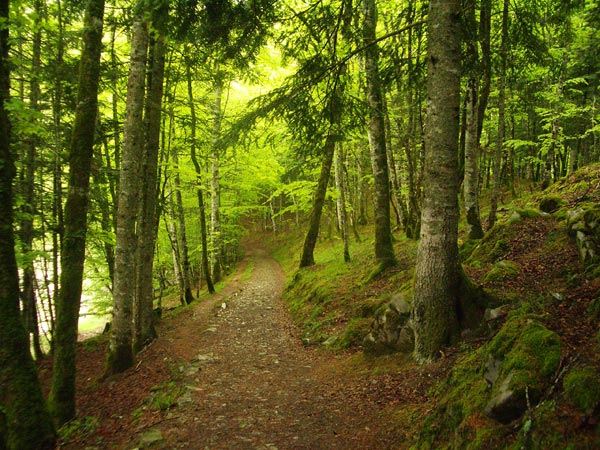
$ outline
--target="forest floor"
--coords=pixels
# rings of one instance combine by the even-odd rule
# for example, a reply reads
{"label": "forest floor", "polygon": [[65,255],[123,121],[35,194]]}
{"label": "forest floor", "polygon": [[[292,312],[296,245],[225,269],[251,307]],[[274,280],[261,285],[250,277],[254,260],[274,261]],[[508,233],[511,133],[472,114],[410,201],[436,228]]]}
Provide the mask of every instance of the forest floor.
{"label": "forest floor", "polygon": [[[214,297],[177,310],[160,322],[158,339],[138,355],[137,365],[120,376],[101,381],[107,338],[103,336],[82,343],[78,363],[78,420],[62,431],[64,449],[130,449],[139,448],[184,449],[225,448],[282,449],[353,449],[404,448],[413,442],[412,429],[399,429],[396,417],[398,405],[416,422],[428,412],[427,392],[432,383],[443,376],[450,365],[447,361],[424,368],[392,358],[379,358],[375,365],[360,354],[337,354],[304,346],[280,296],[284,286],[284,275],[278,264],[258,245],[247,249],[246,257],[223,289]],[[42,378],[48,378],[49,369],[46,361],[41,368]]]}

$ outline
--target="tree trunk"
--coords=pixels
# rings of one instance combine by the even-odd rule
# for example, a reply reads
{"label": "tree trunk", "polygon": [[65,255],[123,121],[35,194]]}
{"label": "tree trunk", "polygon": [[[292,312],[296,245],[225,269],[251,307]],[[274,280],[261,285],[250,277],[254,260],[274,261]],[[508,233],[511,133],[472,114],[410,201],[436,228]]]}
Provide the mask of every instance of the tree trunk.
{"label": "tree trunk", "polygon": [[[24,203],[21,208],[22,214],[19,237],[21,242],[21,252],[25,256],[24,261],[21,298],[23,303],[23,318],[28,337],[33,336],[33,347],[35,358],[40,359],[42,355],[39,339],[38,321],[36,307],[34,258],[30,257],[33,249],[34,225],[34,217],[36,209],[35,179],[37,152],[39,137],[35,133],[27,139],[25,146],[25,154],[23,158],[23,172],[21,176],[22,192]],[[30,85],[29,106],[32,112],[40,113],[39,99],[40,95],[41,49],[42,34],[41,29],[42,5],[41,0],[35,0],[34,5],[35,14],[32,50],[31,77]]]}
{"label": "tree trunk", "polygon": [[220,180],[219,175],[220,161],[220,153],[219,142],[221,131],[221,124],[222,114],[221,107],[223,91],[223,82],[221,78],[222,74],[217,66],[216,72],[217,74],[214,84],[214,95],[213,112],[211,158],[211,255],[212,281],[217,282],[221,280],[221,273],[222,241],[221,233],[220,210]]}
{"label": "tree trunk", "polygon": [[[22,324],[19,309],[19,283],[15,252],[13,228],[13,202],[12,183],[15,173],[15,169],[10,147],[10,125],[5,105],[9,97],[8,26],[3,26],[0,30],[0,447],[11,449],[54,449],[55,434],[50,417],[46,409],[35,366],[28,348],[26,332]],[[0,19],[4,24],[8,23],[9,11],[9,0],[0,0]]]}
{"label": "tree trunk", "polygon": [[87,4],[83,37],[83,47],[80,63],[78,89],[78,102],[69,153],[69,186],[65,210],[64,223],[65,227],[64,242],[61,254],[60,290],[56,305],[56,326],[54,334],[53,374],[49,403],[53,417],[60,426],[75,418],[75,385],[77,332],[82,288],[87,226],[87,213],[89,202],[89,186],[98,103],[98,89],[100,74],[100,61],[103,31],[104,0],[90,0]]}
{"label": "tree trunk", "polygon": [[382,269],[395,265],[396,261],[394,254],[390,217],[390,194],[389,171],[387,160],[384,114],[380,80],[378,68],[379,54],[378,46],[374,42],[376,38],[377,12],[374,0],[365,0],[363,38],[365,46],[365,72],[367,84],[367,96],[370,116],[368,130],[375,191],[375,258]]}
{"label": "tree trunk", "polygon": [[464,168],[463,189],[467,228],[467,239],[479,239],[483,237],[483,231],[480,218],[479,199],[479,141],[478,118],[479,110],[478,106],[479,80],[481,70],[479,60],[477,23],[475,13],[475,6],[473,3],[465,13],[466,21],[466,26],[471,32],[466,43],[467,55],[467,69],[470,75],[468,80],[465,98],[464,121]]}
{"label": "tree trunk", "polygon": [[180,257],[181,269],[181,273],[183,280],[183,297],[187,305],[190,304],[194,299],[192,292],[190,270],[189,254],[185,220],[181,190],[181,184],[179,172],[179,164],[177,150],[174,146],[172,152],[172,157],[174,166],[173,185],[175,197],[174,210],[174,215],[177,221],[178,237],[179,238],[178,245]]}
{"label": "tree trunk", "polygon": [[138,11],[134,19],[126,104],[126,113],[124,127],[123,151],[121,164],[116,236],[115,265],[115,274],[113,298],[114,303],[110,342],[107,358],[106,375],[122,372],[133,365],[134,357],[132,346],[132,309],[135,284],[130,281],[135,273],[134,257],[136,249],[136,219],[139,196],[141,163],[144,150],[143,111],[148,41],[147,23],[144,18],[144,0],[139,0],[136,7]]}
{"label": "tree trunk", "polygon": [[153,318],[153,274],[154,252],[157,235],[157,177],[161,122],[161,109],[163,94],[163,85],[165,61],[165,30],[168,17],[168,7],[167,3],[162,3],[160,8],[154,12],[153,25],[155,35],[150,46],[150,56],[147,95],[145,106],[144,126],[145,136],[141,198],[141,209],[139,217],[137,250],[135,307],[134,322],[134,349],[138,351],[150,342],[157,336]]}
{"label": "tree trunk", "polygon": [[508,47],[508,14],[509,0],[504,0],[503,5],[500,55],[500,67],[498,79],[498,129],[495,148],[493,157],[492,168],[493,183],[490,201],[490,212],[488,218],[488,227],[492,228],[496,221],[497,210],[501,184],[501,164],[505,134],[505,105],[506,93],[505,84],[507,67]]}
{"label": "tree trunk", "polygon": [[[177,283],[179,294],[179,301],[182,306],[186,305],[184,298],[184,281],[181,269],[181,259],[179,249],[179,241],[176,226],[173,219],[165,217],[165,226],[172,250],[173,268],[174,275]],[[174,210],[174,206],[173,203],[171,209]]]}
{"label": "tree trunk", "polygon": [[347,262],[351,261],[349,249],[348,222],[346,204],[346,192],[344,178],[344,156],[341,144],[339,144],[334,161],[334,167],[335,181],[338,192],[337,204],[339,227],[343,242],[343,253],[344,261]]}
{"label": "tree trunk", "polygon": [[416,265],[413,304],[413,319],[415,335],[415,359],[420,362],[428,362],[438,357],[440,349],[452,341],[458,333],[457,297],[460,278],[457,243],[458,223],[457,185],[458,175],[458,154],[461,52],[460,43],[460,0],[431,0],[428,21],[429,35],[427,91],[428,95],[426,132],[425,137],[426,156],[424,178],[424,197],[421,232]]}
{"label": "tree trunk", "polygon": [[344,92],[344,86],[341,76],[345,71],[345,65],[339,69],[337,76],[336,88],[331,94],[326,111],[328,116],[329,130],[323,148],[321,168],[309,221],[309,228],[305,238],[299,267],[301,268],[310,266],[315,264],[314,257],[314,250],[318,236],[323,207],[326,199],[327,188],[334,156],[342,114],[342,107],[341,102]]}

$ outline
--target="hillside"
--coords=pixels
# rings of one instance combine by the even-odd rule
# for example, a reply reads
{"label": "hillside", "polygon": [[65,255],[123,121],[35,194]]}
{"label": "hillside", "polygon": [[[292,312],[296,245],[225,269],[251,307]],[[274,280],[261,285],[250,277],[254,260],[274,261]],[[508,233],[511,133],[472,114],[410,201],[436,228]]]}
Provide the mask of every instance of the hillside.
{"label": "hillside", "polygon": [[[600,261],[598,257],[600,188],[600,165],[592,165],[541,192],[533,192],[511,199],[508,194],[501,210],[502,217],[481,241],[460,242],[463,267],[473,282],[484,289],[487,309],[480,328],[464,332],[462,340],[444,354],[439,362],[449,373],[440,377],[427,395],[427,403],[407,412],[404,404],[392,409],[402,428],[417,427],[416,448],[522,448],[594,448],[600,445],[598,418],[600,395],[599,375]],[[322,243],[316,267],[295,272],[293,259],[282,258],[283,265],[292,273],[285,295],[293,316],[302,329],[305,343],[318,343],[334,349],[360,349],[375,317],[379,317],[379,336],[387,334],[388,343],[373,350],[379,353],[392,352],[402,346],[398,335],[390,337],[386,321],[396,327],[407,318],[386,305],[410,301],[411,279],[417,243],[399,237],[395,245],[400,265],[372,281],[367,281],[374,264],[365,257],[372,242],[353,245],[353,262],[346,265],[342,262],[340,244],[333,242]],[[390,372],[389,383],[398,383],[408,375],[402,363],[396,373]],[[368,359],[376,374],[380,356]],[[286,249],[278,255],[295,254]]]}

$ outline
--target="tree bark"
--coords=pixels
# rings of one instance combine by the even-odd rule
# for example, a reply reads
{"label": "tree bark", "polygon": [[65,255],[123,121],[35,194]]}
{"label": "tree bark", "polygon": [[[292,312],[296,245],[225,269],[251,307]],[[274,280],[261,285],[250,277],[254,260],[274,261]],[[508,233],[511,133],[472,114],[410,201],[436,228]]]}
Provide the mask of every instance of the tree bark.
{"label": "tree bark", "polygon": [[219,142],[221,131],[222,106],[223,84],[221,72],[217,66],[216,72],[217,74],[214,83],[214,93],[211,156],[211,259],[212,278],[215,283],[221,280],[222,239],[221,232],[220,209],[220,180],[219,175],[220,161],[220,153]]}
{"label": "tree bark", "polygon": [[490,203],[490,212],[488,218],[488,227],[492,228],[496,221],[496,218],[501,185],[501,164],[505,134],[505,110],[506,88],[505,90],[508,52],[508,14],[509,0],[504,0],[503,5],[502,22],[500,55],[500,67],[498,77],[498,130],[492,164],[492,170],[493,182]]}
{"label": "tree bark", "polygon": [[87,213],[89,202],[89,186],[98,102],[98,91],[103,30],[104,0],[90,0],[87,4],[83,36],[83,47],[80,63],[78,89],[78,102],[70,147],[69,160],[70,174],[64,221],[65,231],[61,257],[60,291],[56,304],[56,328],[54,334],[53,374],[49,403],[53,417],[58,424],[62,425],[75,417],[75,387],[77,331],[82,288],[87,226]]}
{"label": "tree bark", "polygon": [[427,121],[425,139],[426,154],[424,178],[424,197],[421,232],[416,264],[413,305],[413,319],[415,335],[415,359],[420,362],[428,362],[438,357],[440,349],[451,342],[458,333],[457,299],[460,275],[457,244],[458,224],[457,184],[458,178],[458,154],[461,52],[460,45],[460,0],[431,0],[429,9],[428,24],[429,33],[428,46]]}
{"label": "tree bark", "polygon": [[379,54],[378,46],[374,42],[376,38],[377,14],[375,0],[365,0],[363,38],[365,46],[365,72],[367,84],[367,96],[370,116],[368,130],[375,191],[375,257],[381,268],[386,268],[396,264],[392,239],[390,216],[390,194],[389,171],[387,160],[384,113],[379,72],[378,68]]}
{"label": "tree bark", "polygon": [[154,327],[153,310],[153,279],[154,253],[157,234],[157,176],[161,123],[161,110],[163,94],[163,85],[165,61],[165,44],[166,22],[168,18],[168,7],[167,3],[162,3],[160,8],[155,10],[153,20],[154,35],[150,47],[150,62],[149,66],[147,96],[145,106],[144,126],[145,136],[141,198],[141,209],[139,217],[137,250],[135,307],[134,322],[135,327],[134,338],[134,349],[138,351],[158,336]]}
{"label": "tree bark", "polygon": [[132,346],[132,312],[134,288],[131,278],[135,274],[136,228],[137,207],[139,199],[141,163],[144,147],[144,138],[142,117],[143,112],[148,41],[147,23],[144,17],[144,0],[138,0],[137,11],[134,19],[126,104],[126,113],[124,127],[123,151],[121,164],[116,236],[115,263],[115,274],[113,298],[114,306],[110,341],[107,358],[106,375],[122,372],[134,364],[134,356]]}
{"label": "tree bark", "polygon": [[323,148],[321,168],[309,221],[309,228],[305,238],[299,267],[301,268],[310,266],[315,264],[314,257],[314,250],[317,241],[322,213],[327,191],[327,187],[331,171],[335,150],[335,146],[338,139],[339,128],[342,115],[342,99],[344,91],[344,86],[341,76],[345,70],[345,66],[342,66],[337,75],[336,86],[332,93],[328,103],[327,112],[329,128]]}
{"label": "tree bark", "polygon": [[196,175],[196,184],[199,213],[199,217],[201,237],[201,254],[202,268],[207,285],[207,289],[212,295],[215,291],[210,270],[208,255],[206,215],[204,200],[202,176],[202,169],[198,161],[196,153],[196,131],[197,121],[195,103],[193,93],[191,66],[189,58],[186,63],[187,89],[191,120],[190,127],[191,141],[190,145],[191,159],[195,169]]}
{"label": "tree bark", "polygon": [[[55,433],[44,401],[35,366],[28,348],[26,332],[22,324],[19,309],[19,283],[15,252],[13,228],[13,199],[12,184],[15,174],[15,169],[10,147],[10,125],[5,105],[9,98],[8,25],[0,27],[0,447],[11,449],[54,449]],[[8,23],[9,11],[9,0],[0,0],[0,19],[4,25]]]}
{"label": "tree bark", "polygon": [[[35,133],[26,140],[23,158],[23,171],[21,177],[22,192],[24,203],[21,208],[22,216],[19,235],[21,243],[21,251],[24,256],[25,264],[23,271],[22,289],[21,296],[23,304],[23,316],[25,327],[28,333],[28,338],[33,337],[33,348],[36,359],[40,359],[42,355],[39,339],[39,334],[34,285],[36,281],[35,276],[34,259],[30,256],[33,249],[34,225],[34,218],[36,209],[35,177],[39,136]],[[36,0],[33,7],[35,11],[32,51],[31,74],[29,100],[29,108],[36,113],[40,113],[39,99],[40,95],[41,49],[42,34],[41,30],[42,4],[40,0]]]}
{"label": "tree bark", "polygon": [[478,93],[477,82],[475,79],[469,79],[467,98],[465,148],[464,198],[467,224],[467,239],[479,239],[483,237],[483,231],[480,219],[479,206],[479,144],[477,134],[477,97]]}
{"label": "tree bark", "polygon": [[174,215],[177,221],[178,239],[178,244],[181,267],[181,275],[183,279],[183,297],[186,304],[190,304],[194,299],[192,292],[191,281],[189,254],[183,202],[181,191],[181,184],[179,172],[179,163],[177,149],[173,147],[172,152],[172,158],[174,166],[173,183],[173,188],[175,196],[174,209]]}
{"label": "tree bark", "polygon": [[343,242],[343,256],[345,262],[350,262],[348,224],[346,204],[346,191],[344,179],[344,156],[341,144],[339,144],[334,161],[334,169],[335,181],[338,193],[337,203],[339,227]]}

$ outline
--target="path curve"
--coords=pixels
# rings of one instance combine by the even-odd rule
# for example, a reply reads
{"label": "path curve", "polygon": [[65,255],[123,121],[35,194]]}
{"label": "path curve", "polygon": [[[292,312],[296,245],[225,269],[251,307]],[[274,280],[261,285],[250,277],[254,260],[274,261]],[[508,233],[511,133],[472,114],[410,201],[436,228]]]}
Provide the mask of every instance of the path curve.
{"label": "path curve", "polygon": [[284,276],[280,267],[262,248],[250,248],[245,263],[252,265],[251,276],[245,281],[240,279],[242,268],[235,277],[233,288],[212,307],[198,305],[195,321],[186,321],[187,362],[179,367],[185,392],[163,422],[150,431],[162,438],[152,448],[211,449],[342,449],[399,447],[390,443],[390,433],[377,430],[377,408],[345,395],[346,383],[337,378],[335,356],[304,347],[297,337],[285,306],[280,298],[284,285]]}

